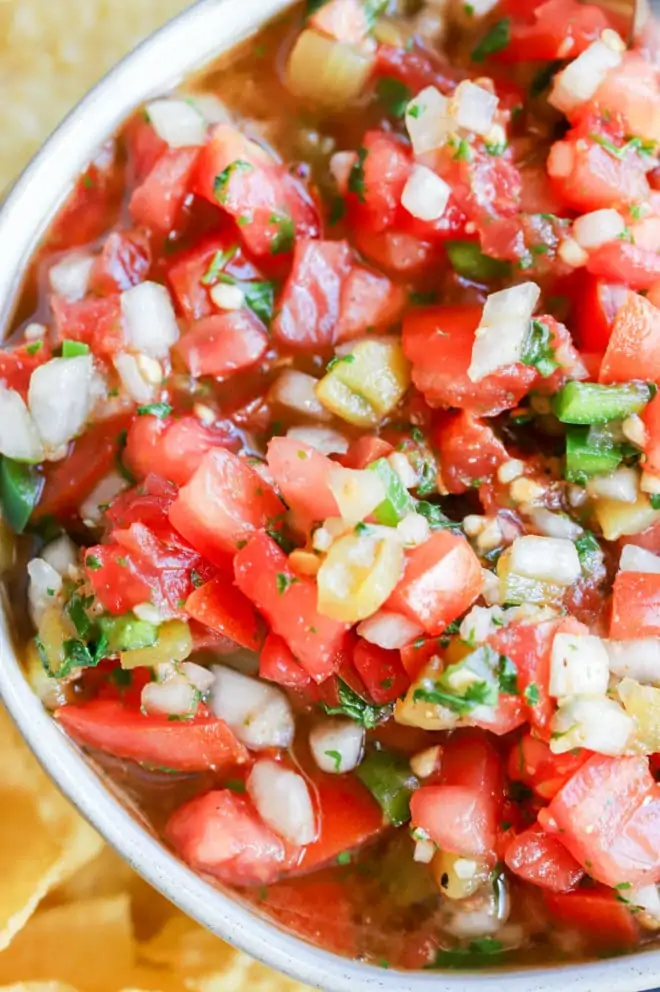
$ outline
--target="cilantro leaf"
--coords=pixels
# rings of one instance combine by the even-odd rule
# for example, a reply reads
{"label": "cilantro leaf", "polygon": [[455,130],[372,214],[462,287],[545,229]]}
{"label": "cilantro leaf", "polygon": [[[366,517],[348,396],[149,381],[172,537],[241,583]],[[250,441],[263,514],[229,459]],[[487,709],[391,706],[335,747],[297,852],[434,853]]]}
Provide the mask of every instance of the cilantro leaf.
{"label": "cilantro leaf", "polygon": [[287,253],[292,249],[295,238],[295,227],[291,217],[284,214],[273,213],[270,217],[270,224],[278,227],[277,233],[271,242],[270,249],[272,255],[277,255]]}
{"label": "cilantro leaf", "polygon": [[238,251],[238,245],[235,245],[225,250],[217,250],[206,272],[201,278],[200,282],[206,286],[213,285],[221,272]]}
{"label": "cilantro leaf", "polygon": [[214,184],[214,195],[216,199],[221,205],[226,203],[228,195],[228,186],[233,175],[240,172],[249,172],[254,170],[254,167],[248,162],[241,160],[236,160],[226,167],[220,174],[215,177]]}
{"label": "cilantro leaf", "polygon": [[537,320],[532,320],[528,337],[524,344],[521,358],[523,364],[536,368],[542,377],[546,378],[552,375],[559,365],[555,358],[555,351],[551,344],[551,332],[547,325]]}
{"label": "cilantro leaf", "polygon": [[357,148],[357,159],[351,169],[348,182],[348,190],[356,195],[359,201],[365,203],[365,185],[364,164],[368,154],[368,150],[363,147]]}
{"label": "cilantro leaf", "polygon": [[373,729],[391,714],[392,706],[376,706],[367,702],[351,689],[342,679],[338,678],[337,682],[339,706],[333,707],[323,704],[325,711],[328,715],[345,715],[367,729]]}
{"label": "cilantro leaf", "polygon": [[471,53],[471,59],[475,62],[482,62],[488,57],[501,51],[507,47],[510,41],[510,35],[511,19],[507,17],[497,22],[479,42]]}
{"label": "cilantro leaf", "polygon": [[384,106],[389,116],[398,119],[404,118],[406,108],[412,97],[411,89],[404,83],[394,77],[384,76],[377,81],[376,92],[379,100]]}
{"label": "cilantro leaf", "polygon": [[173,409],[171,405],[164,402],[160,402],[137,407],[137,414],[141,416],[146,415],[153,415],[160,419],[164,419],[171,414]]}

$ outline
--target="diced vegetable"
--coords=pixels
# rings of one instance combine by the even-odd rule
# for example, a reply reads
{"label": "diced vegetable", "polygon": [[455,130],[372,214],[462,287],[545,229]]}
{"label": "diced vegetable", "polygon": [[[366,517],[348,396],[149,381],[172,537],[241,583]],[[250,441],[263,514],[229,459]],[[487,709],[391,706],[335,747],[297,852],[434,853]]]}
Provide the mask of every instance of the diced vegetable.
{"label": "diced vegetable", "polygon": [[247,781],[247,789],[261,818],[280,836],[290,843],[296,845],[303,845],[311,843],[317,835],[314,811],[309,791],[304,777],[277,762],[269,760],[259,760],[254,764]]}
{"label": "diced vegetable", "polygon": [[626,712],[635,721],[635,740],[636,750],[641,748],[645,753],[656,753],[660,748],[660,689],[650,685],[642,685],[630,678],[624,678],[617,687],[617,692]]}
{"label": "diced vegetable", "polygon": [[609,661],[607,651],[601,639],[592,635],[578,636],[566,633],[557,633],[553,641],[551,659],[549,692],[553,697],[565,697],[579,695],[605,695],[609,680]]}
{"label": "diced vegetable", "polygon": [[203,144],[206,138],[207,126],[205,119],[196,107],[190,102],[186,100],[168,99],[159,99],[149,103],[146,108],[149,119],[159,137],[168,144],[170,148],[177,148],[190,147]]}
{"label": "diced vegetable", "polygon": [[517,539],[513,544],[511,549],[510,568],[512,572],[525,578],[567,586],[573,584],[581,576],[581,568],[577,552],[573,543],[568,540],[529,535]]}
{"label": "diced vegetable", "polygon": [[492,294],[487,298],[475,337],[468,375],[473,382],[478,382],[494,372],[522,361],[523,346],[528,335],[531,318],[540,296],[540,289],[534,282],[526,282],[515,287]]}
{"label": "diced vegetable", "polygon": [[28,403],[34,423],[46,447],[51,450],[56,450],[76,436],[83,428],[97,397],[97,384],[92,356],[88,354],[70,358],[55,358],[35,369],[31,377],[28,395]]}
{"label": "diced vegetable", "polygon": [[124,336],[127,344],[137,351],[157,359],[167,357],[170,349],[180,335],[169,293],[164,287],[152,282],[144,282],[122,293],[121,303],[124,325]]}
{"label": "diced vegetable", "polygon": [[153,667],[161,663],[183,661],[192,653],[193,647],[192,637],[188,624],[178,620],[172,620],[162,624],[158,629],[157,637],[153,645],[139,648],[129,648],[120,652],[120,660],[123,669],[132,669],[140,667]]}
{"label": "diced vegetable", "polygon": [[572,424],[599,424],[616,419],[621,419],[640,412],[653,396],[654,391],[646,382],[633,382],[619,386],[605,386],[594,383],[570,382],[554,397],[553,406],[555,414],[562,422]]}
{"label": "diced vegetable", "polygon": [[597,39],[561,72],[555,76],[553,87],[549,100],[556,108],[570,116],[574,110],[592,98],[610,71],[620,65],[625,45],[620,49]]}
{"label": "diced vegetable", "polygon": [[336,501],[340,516],[350,525],[358,524],[371,514],[376,512],[388,495],[387,484],[380,474],[373,475],[366,471],[333,466],[329,471],[328,480],[330,490]]}
{"label": "diced vegetable", "polygon": [[634,732],[634,723],[617,702],[604,696],[573,696],[561,703],[552,722],[552,733],[551,748],[554,753],[561,754],[576,748],[582,748],[608,755],[621,755],[627,752]]}
{"label": "diced vegetable", "polygon": [[300,34],[289,58],[286,77],[287,86],[297,97],[329,107],[343,107],[357,100],[363,91],[372,68],[372,59],[352,46],[328,38],[314,30],[308,29]]}
{"label": "diced vegetable", "polygon": [[615,541],[622,537],[638,534],[650,527],[660,518],[660,514],[653,506],[646,494],[640,493],[635,503],[623,503],[617,500],[599,499],[595,505],[595,515],[606,540]]}
{"label": "diced vegetable", "polygon": [[318,609],[321,614],[342,622],[351,623],[366,619],[382,607],[397,585],[404,570],[404,554],[402,546],[395,538],[371,533],[350,534],[334,542],[317,575],[318,589]]}
{"label": "diced vegetable", "polygon": [[361,763],[357,771],[358,777],[369,790],[381,807],[385,816],[396,827],[410,820],[410,799],[419,782],[412,772],[408,761],[397,753],[381,750],[370,752]]}
{"label": "diced vegetable", "polygon": [[310,733],[309,740],[311,752],[317,765],[322,771],[332,774],[344,774],[352,771],[360,764],[364,751],[365,732],[363,727],[351,720],[334,718],[321,721],[315,724]]}
{"label": "diced vegetable", "polygon": [[212,711],[230,727],[240,741],[252,750],[261,750],[275,747],[288,748],[293,740],[294,720],[292,711],[286,696],[277,688],[223,667],[214,667],[215,680],[209,704]]}
{"label": "diced vegetable", "polygon": [[3,456],[0,460],[0,502],[3,517],[15,533],[22,533],[26,526],[38,502],[43,486],[43,480],[36,470],[29,466]]}
{"label": "diced vegetable", "polygon": [[[152,623],[139,619],[132,614],[119,617],[100,617],[98,623],[108,642],[108,653],[113,654],[123,652],[129,652],[153,647],[159,639],[159,628]],[[165,660],[172,660],[168,656]]]}
{"label": "diced vegetable", "polygon": [[378,524],[394,527],[410,513],[414,511],[414,502],[403,485],[399,476],[394,470],[388,460],[383,457],[369,464],[369,470],[375,472],[381,480],[385,489],[385,499],[374,509],[374,517]]}
{"label": "diced vegetable", "polygon": [[386,415],[392,412],[404,395],[410,383],[409,365],[398,342],[386,339],[359,342],[350,353],[338,359],[316,386],[316,395],[326,409],[350,423],[363,427],[377,426]]}
{"label": "diced vegetable", "polygon": [[24,462],[33,463],[41,461],[44,456],[43,444],[33,420],[20,394],[0,384],[0,454],[8,458]]}

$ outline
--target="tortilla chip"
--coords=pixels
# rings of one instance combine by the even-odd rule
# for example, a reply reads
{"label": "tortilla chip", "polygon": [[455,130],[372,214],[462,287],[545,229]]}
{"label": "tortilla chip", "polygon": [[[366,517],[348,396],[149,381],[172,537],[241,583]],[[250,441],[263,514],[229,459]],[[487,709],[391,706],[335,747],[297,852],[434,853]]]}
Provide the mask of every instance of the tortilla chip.
{"label": "tortilla chip", "polygon": [[0,992],[78,992],[71,985],[58,982],[30,982],[24,983],[19,983],[1,987]]}
{"label": "tortilla chip", "polygon": [[135,960],[135,944],[133,938],[128,894],[113,897],[90,900],[39,911],[0,956],[0,983],[55,980],[79,987],[87,992],[113,992],[129,983]]}

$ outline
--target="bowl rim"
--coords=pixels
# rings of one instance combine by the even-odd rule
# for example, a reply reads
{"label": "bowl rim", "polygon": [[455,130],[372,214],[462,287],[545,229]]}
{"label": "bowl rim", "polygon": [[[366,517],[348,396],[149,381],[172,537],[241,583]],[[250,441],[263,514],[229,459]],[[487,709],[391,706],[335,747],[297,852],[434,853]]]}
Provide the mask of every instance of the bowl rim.
{"label": "bowl rim", "polygon": [[[307,984],[333,992],[470,992],[497,992],[505,982],[512,992],[589,992],[601,984],[611,992],[638,992],[660,983],[660,956],[656,950],[589,964],[482,973],[404,972],[387,970],[336,956],[288,933],[211,884],[183,864],[122,805],[77,748],[57,726],[27,683],[14,649],[9,620],[9,597],[5,594],[0,615],[0,695],[12,719],[42,766],[72,803],[136,872],[195,920],[256,959]],[[156,31],[104,76],[63,121],[13,184],[0,208],[0,342],[9,323],[29,259],[76,180],[101,145],[138,105],[173,88],[184,78],[253,33],[264,22],[291,6],[291,0],[200,0]]]}

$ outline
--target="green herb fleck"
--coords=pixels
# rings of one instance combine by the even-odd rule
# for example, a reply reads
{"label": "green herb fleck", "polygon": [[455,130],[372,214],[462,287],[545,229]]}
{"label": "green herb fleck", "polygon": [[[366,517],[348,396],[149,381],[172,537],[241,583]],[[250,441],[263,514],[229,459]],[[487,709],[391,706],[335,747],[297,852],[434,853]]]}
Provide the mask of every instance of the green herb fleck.
{"label": "green herb fleck", "polygon": [[89,354],[90,350],[89,346],[83,342],[67,340],[62,341],[62,358],[73,358]]}
{"label": "green herb fleck", "polygon": [[374,729],[378,724],[391,715],[392,710],[391,706],[376,706],[367,702],[351,689],[342,679],[338,677],[337,684],[339,706],[333,707],[323,704],[323,708],[328,715],[346,715],[367,729]]}
{"label": "green herb fleck", "polygon": [[339,751],[333,750],[328,750],[323,753],[332,760],[334,764],[334,768],[335,772],[339,772],[341,770],[342,760],[342,756]]}
{"label": "green herb fleck", "polygon": [[277,591],[279,595],[283,595],[292,585],[299,581],[295,576],[290,576],[285,573],[277,573],[276,580]]}
{"label": "green herb fleck", "polygon": [[522,358],[523,364],[536,368],[542,377],[546,378],[552,375],[559,365],[555,358],[555,352],[551,342],[551,332],[547,325],[541,321],[533,320],[530,327],[530,331],[523,347]]}
{"label": "green herb fleck", "polygon": [[363,147],[357,148],[357,159],[351,169],[348,182],[348,190],[357,196],[359,201],[365,203],[365,183],[364,164],[368,154],[368,150]]}
{"label": "green herb fleck", "polygon": [[137,414],[141,416],[146,415],[151,415],[161,419],[168,417],[172,412],[173,408],[169,403],[160,402],[137,407]]}
{"label": "green herb fleck", "polygon": [[295,238],[295,227],[292,218],[288,215],[273,213],[270,218],[270,224],[277,225],[278,230],[276,235],[271,242],[270,250],[272,255],[277,255],[290,252],[293,246]]}
{"label": "green herb fleck", "polygon": [[250,172],[255,169],[250,163],[240,160],[236,160],[224,169],[220,174],[215,177],[214,184],[214,195],[217,201],[221,204],[226,203],[228,194],[228,185],[233,175],[240,172]]}
{"label": "green herb fleck", "polygon": [[376,92],[380,101],[386,108],[388,115],[396,119],[402,118],[405,114],[407,106],[411,99],[412,94],[409,87],[398,79],[394,77],[384,76],[379,79],[376,88]]}
{"label": "green herb fleck", "polygon": [[524,689],[524,698],[526,703],[531,706],[537,706],[540,700],[540,695],[538,687],[535,683],[531,683]]}
{"label": "green herb fleck", "polygon": [[201,283],[206,286],[213,285],[216,281],[220,273],[229,261],[234,257],[238,250],[238,245],[235,245],[225,250],[217,250],[207,270],[201,278]]}
{"label": "green herb fleck", "polygon": [[483,62],[486,58],[503,50],[509,45],[510,39],[510,33],[511,19],[507,17],[497,22],[471,52],[471,59],[475,62]]}

